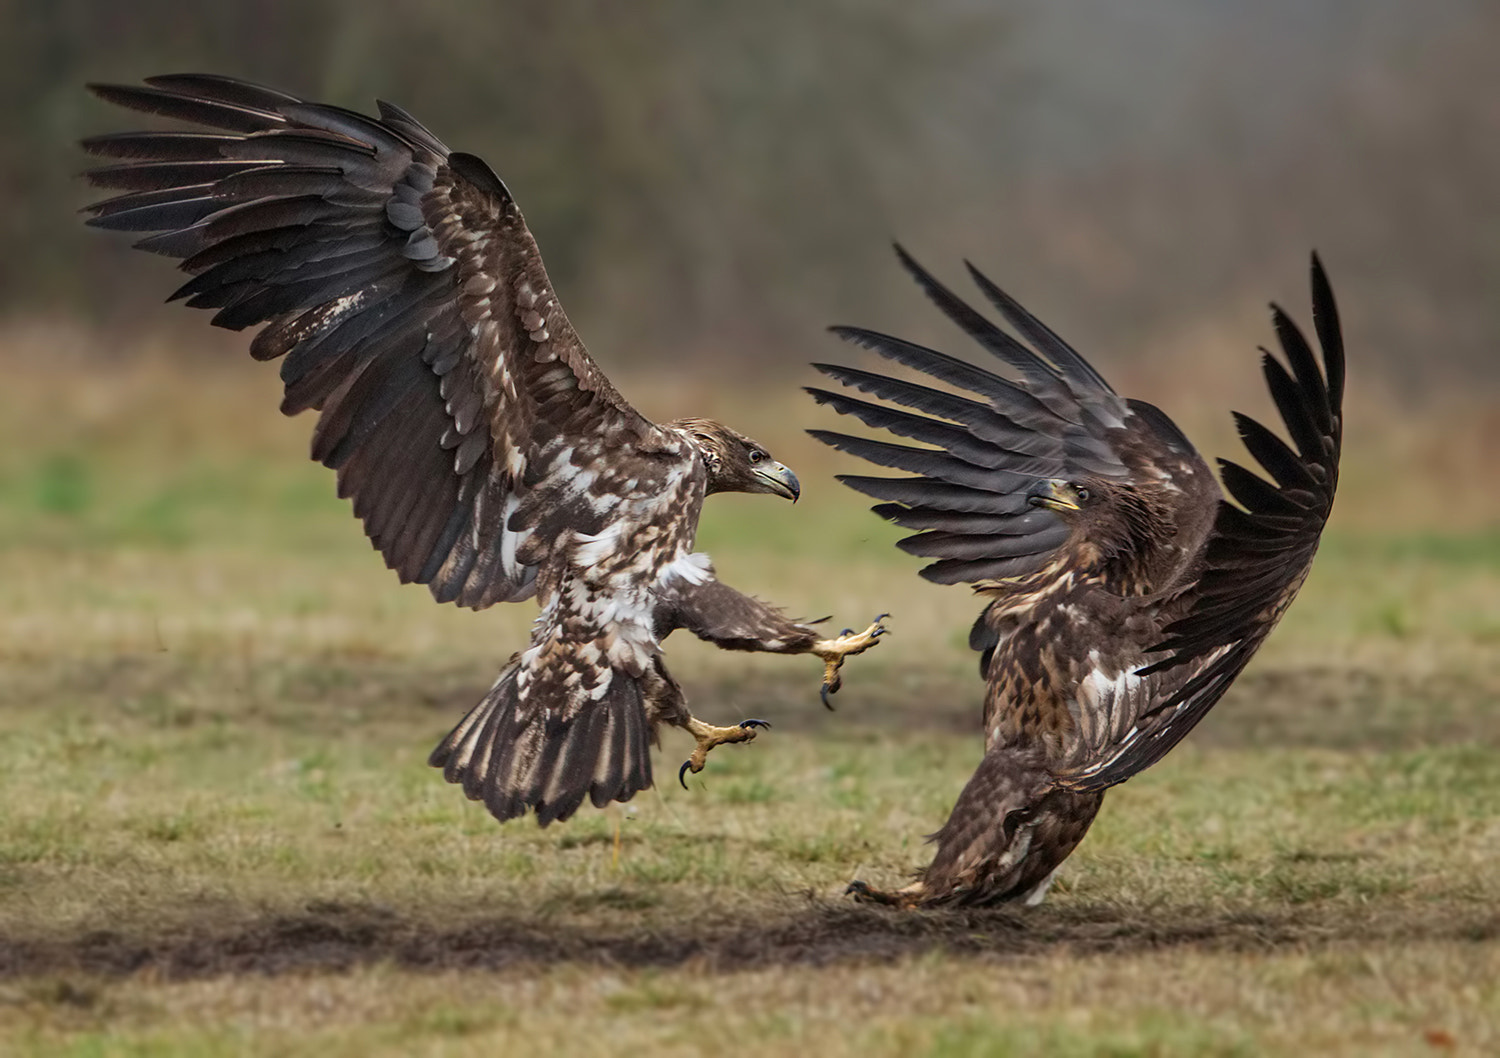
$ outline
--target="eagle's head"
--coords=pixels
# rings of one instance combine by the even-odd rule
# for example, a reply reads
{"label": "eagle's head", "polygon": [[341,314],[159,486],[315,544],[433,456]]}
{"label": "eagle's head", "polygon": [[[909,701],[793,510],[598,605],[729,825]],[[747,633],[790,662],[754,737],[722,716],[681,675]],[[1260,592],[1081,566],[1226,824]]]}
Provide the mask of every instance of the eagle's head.
{"label": "eagle's head", "polygon": [[800,486],[796,475],[787,467],[774,459],[763,445],[713,420],[693,418],[678,420],[669,425],[683,434],[699,451],[708,472],[707,493],[734,492],[775,494],[796,501],[800,494]]}
{"label": "eagle's head", "polygon": [[1054,511],[1070,529],[1069,539],[1059,550],[1069,566],[1087,575],[1095,575],[1122,593],[1151,591],[1168,564],[1175,561],[1177,530],[1167,498],[1124,481],[1088,476],[1076,480],[1040,479],[1026,493],[1028,505]]}

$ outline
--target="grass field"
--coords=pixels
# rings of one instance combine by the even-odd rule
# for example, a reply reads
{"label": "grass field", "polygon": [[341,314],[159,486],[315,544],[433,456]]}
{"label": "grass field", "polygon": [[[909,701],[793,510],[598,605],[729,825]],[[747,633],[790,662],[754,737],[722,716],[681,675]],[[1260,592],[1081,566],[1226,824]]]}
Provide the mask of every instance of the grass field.
{"label": "grass field", "polygon": [[[136,348],[113,366],[69,356],[69,335],[43,336],[4,358],[0,452],[0,1053],[79,1055],[655,1054],[984,1055],[1490,1054],[1500,1052],[1500,518],[1492,412],[1428,423],[1351,424],[1346,489],[1313,576],[1283,626],[1224,702],[1168,760],[1115,792],[1045,906],[1033,910],[902,915],[852,906],[840,893],[852,876],[891,884],[924,861],[924,845],[977,760],[979,684],[964,639],[977,607],[964,591],[920,583],[889,531],[829,478],[839,464],[798,433],[827,418],[796,396],[724,398],[708,386],[625,385],[652,413],[715,412],[764,440],[803,476],[807,497],[794,508],[763,496],[715,499],[700,536],[726,580],[802,613],[856,626],[888,609],[894,636],[849,665],[836,714],[818,707],[816,661],[727,654],[678,636],[667,651],[700,716],[721,723],[759,715],[777,725],[751,746],[721,748],[686,792],[669,780],[692,743],[668,731],[656,791],[543,831],[526,822],[501,828],[424,764],[427,753],[527,634],[529,605],[478,614],[434,606],[423,589],[397,586],[304,450],[311,422],[276,416],[274,372],[235,361],[189,370]],[[1222,402],[1181,418],[1228,421]]]}

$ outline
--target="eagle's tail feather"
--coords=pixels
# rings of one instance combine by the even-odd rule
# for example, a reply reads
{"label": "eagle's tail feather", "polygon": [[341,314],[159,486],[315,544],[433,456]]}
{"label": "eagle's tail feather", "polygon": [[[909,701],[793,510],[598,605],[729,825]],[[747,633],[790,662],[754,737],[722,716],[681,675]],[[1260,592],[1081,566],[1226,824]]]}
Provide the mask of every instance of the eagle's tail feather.
{"label": "eagle's tail feather", "polygon": [[602,699],[589,701],[565,718],[553,711],[522,709],[517,686],[518,665],[511,663],[486,695],[432,752],[428,764],[442,769],[447,781],[460,784],[470,800],[481,800],[501,823],[534,809],[539,825],[570,818],[587,796],[597,808],[612,800],[625,801],[652,784],[650,752],[651,736],[640,682],[617,671]]}

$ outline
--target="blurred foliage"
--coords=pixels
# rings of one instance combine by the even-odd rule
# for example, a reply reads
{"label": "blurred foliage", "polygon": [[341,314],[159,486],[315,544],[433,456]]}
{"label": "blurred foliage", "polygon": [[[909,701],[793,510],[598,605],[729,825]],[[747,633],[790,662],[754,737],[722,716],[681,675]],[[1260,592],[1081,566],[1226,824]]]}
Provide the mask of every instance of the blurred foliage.
{"label": "blurred foliage", "polygon": [[[79,136],[141,120],[108,112],[81,90],[86,81],[126,80],[183,69],[231,73],[369,112],[376,96],[403,104],[451,146],[487,157],[516,193],[574,316],[605,318],[611,339],[673,352],[721,329],[762,344],[784,337],[787,320],[825,312],[843,290],[859,290],[868,280],[848,264],[848,243],[863,229],[887,237],[887,201],[915,179],[928,130],[923,118],[950,90],[967,57],[984,55],[1000,34],[1001,20],[983,13],[934,19],[900,0],[826,0],[810,9],[795,0],[746,5],[678,0],[512,0],[503,4],[412,0],[260,0],[254,3],[188,6],[165,0],[126,4],[8,0],[0,78],[6,98],[36,101],[10,115],[3,172],[6,242],[33,252],[0,260],[0,289],[12,307],[40,297],[111,314],[122,298],[149,305],[169,289],[160,269],[132,269],[122,240],[90,239],[67,214],[90,196],[70,175],[86,164],[73,143]],[[889,270],[885,255],[868,254],[870,269]]]}
{"label": "blurred foliage", "polygon": [[1330,265],[1363,380],[1384,363],[1399,395],[1500,379],[1500,248],[1494,204],[1500,180],[1500,7],[1478,0],[1427,7],[1399,0],[1270,0],[1258,5],[1203,5],[1191,0],[964,1],[768,0],[754,5],[684,0],[274,0],[195,5],[174,0],[0,0],[0,236],[0,314],[68,314],[113,327],[202,328],[203,322],[155,307],[173,283],[165,263],[143,267],[118,239],[88,237],[71,212],[91,196],[73,176],[83,165],[76,138],[132,122],[89,98],[80,85],[185,69],[229,72],[367,111],[377,96],[403,104],[451,145],[487,157],[520,199],[573,320],[607,366],[653,361],[687,366],[805,362],[828,349],[821,326],[850,320],[952,343],[887,255],[893,236],[957,282],[959,258],[972,258],[1109,370],[1121,357],[1180,369],[1232,341],[1244,354],[1266,337],[1260,308],[1269,297],[1305,305],[1301,261],[1316,246]]}

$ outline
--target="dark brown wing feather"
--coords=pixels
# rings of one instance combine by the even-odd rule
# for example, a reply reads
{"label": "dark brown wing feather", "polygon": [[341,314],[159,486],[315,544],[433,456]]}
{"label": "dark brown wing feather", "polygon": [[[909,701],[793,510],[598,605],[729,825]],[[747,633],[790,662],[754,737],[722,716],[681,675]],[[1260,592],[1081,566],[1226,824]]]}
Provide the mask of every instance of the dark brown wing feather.
{"label": "dark brown wing feather", "polygon": [[1271,479],[1221,459],[1225,486],[1242,507],[1223,500],[1205,547],[1200,576],[1180,593],[1174,607],[1179,614],[1148,653],[1170,651],[1168,656],[1135,672],[1140,682],[1118,707],[1133,713],[1119,729],[1126,734],[1065,782],[1076,789],[1100,789],[1121,782],[1157,761],[1176,744],[1221,697],[1288,608],[1307,575],[1335,497],[1341,448],[1345,359],[1337,308],[1322,265],[1314,254],[1311,271],[1314,321],[1323,356],[1322,372],[1304,336],[1282,309],[1273,305],[1273,322],[1289,368],[1263,349],[1263,369],[1274,400],[1293,443],[1290,447],[1264,426],[1237,412],[1235,417],[1246,446]]}
{"label": "dark brown wing feather", "polygon": [[[371,540],[404,581],[427,583],[437,599],[475,607],[529,595],[536,570],[515,558],[516,489],[536,451],[537,438],[640,440],[650,446],[655,428],[628,405],[590,359],[557,302],[534,241],[505,185],[479,158],[450,151],[401,108],[382,103],[377,119],[226,77],[173,74],[149,79],[144,87],[91,85],[97,96],[124,107],[208,127],[218,132],[134,132],[96,137],[83,143],[91,154],[118,161],[86,174],[95,185],[122,193],[89,207],[91,226],[146,234],[137,247],[179,258],[193,278],[174,294],[194,307],[215,309],[214,324],[233,329],[268,323],[250,346],[257,359],[282,358],[285,413],[320,409],[312,456],[337,471],[340,494],[351,498]],[[532,536],[525,554],[540,561],[548,544]]]}
{"label": "dark brown wing feather", "polygon": [[815,368],[844,385],[922,415],[820,389],[808,389],[814,399],[869,426],[934,447],[916,448],[821,430],[809,431],[822,442],[875,463],[918,475],[904,478],[839,476],[851,488],[886,502],[872,510],[904,527],[922,530],[897,545],[913,554],[939,559],[921,572],[937,583],[972,582],[1025,575],[1045,568],[1070,531],[1053,512],[1028,506],[1026,492],[1039,479],[1097,476],[1130,480],[1148,470],[1180,482],[1182,502],[1189,504],[1214,487],[1206,464],[1167,417],[1149,404],[1122,399],[1078,353],[974,268],[968,270],[985,295],[1035,350],[1029,349],[950,292],[898,247],[899,258],[941,310],[987,351],[1020,376],[1014,380],[919,345],[861,328],[833,327],[835,334],[964,392],[958,394],[849,367],[815,363]]}

